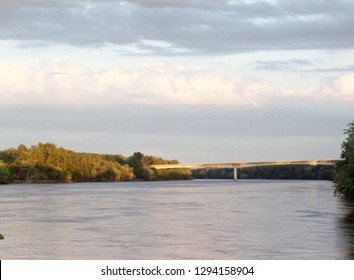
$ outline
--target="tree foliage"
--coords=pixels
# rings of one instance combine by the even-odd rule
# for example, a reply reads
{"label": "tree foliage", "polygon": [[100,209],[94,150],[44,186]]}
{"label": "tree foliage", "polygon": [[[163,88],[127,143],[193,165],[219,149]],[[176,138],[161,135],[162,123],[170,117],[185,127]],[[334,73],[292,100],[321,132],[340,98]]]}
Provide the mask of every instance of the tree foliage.
{"label": "tree foliage", "polygon": [[128,181],[136,179],[147,180],[176,179],[183,179],[187,178],[191,179],[191,172],[187,170],[166,172],[162,173],[152,169],[148,166],[155,164],[177,163],[177,160],[169,161],[158,157],[148,156],[138,152],[127,158],[120,155],[110,155],[90,153],[79,153],[59,147],[54,144],[48,143],[41,143],[28,147],[21,145],[16,148],[10,148],[0,152],[0,183],[4,184],[16,181],[29,183],[34,182],[91,182]]}
{"label": "tree foliage", "polygon": [[[334,168],[331,166],[326,166],[294,165],[286,165],[282,166],[264,166],[243,168],[238,170],[238,179],[280,179],[313,180],[333,180],[334,175]],[[234,173],[234,169],[229,168],[219,169],[199,169],[193,170],[193,177],[199,179],[233,179]]]}
{"label": "tree foliage", "polygon": [[0,160],[0,184],[5,184],[10,183],[13,179],[14,178],[9,169],[8,166],[6,166],[4,162]]}
{"label": "tree foliage", "polygon": [[149,166],[157,164],[175,164],[179,162],[175,160],[165,160],[160,157],[148,156],[144,155],[140,152],[136,152],[131,156],[127,159],[127,163],[133,168],[134,174],[137,179],[144,180],[188,180],[192,179],[192,173],[189,169],[158,170],[154,169],[150,169]]}
{"label": "tree foliage", "polygon": [[345,140],[342,145],[342,149],[341,156],[342,161],[339,161],[336,166],[335,187],[335,193],[340,196],[343,196],[347,198],[354,198],[354,121],[349,124],[347,129],[343,132],[348,136]]}

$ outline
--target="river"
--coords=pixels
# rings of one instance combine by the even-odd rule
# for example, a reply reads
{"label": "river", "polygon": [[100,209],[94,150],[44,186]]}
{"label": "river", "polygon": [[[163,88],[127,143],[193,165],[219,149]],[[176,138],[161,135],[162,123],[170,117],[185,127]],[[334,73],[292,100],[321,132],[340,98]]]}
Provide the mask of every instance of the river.
{"label": "river", "polygon": [[260,180],[195,180],[191,181],[99,183],[31,185],[0,185],[0,231],[6,238],[0,242],[0,259],[126,259],[248,259],[272,260],[287,259],[354,259],[354,221],[353,206],[333,195],[332,182],[322,181],[282,181]]}

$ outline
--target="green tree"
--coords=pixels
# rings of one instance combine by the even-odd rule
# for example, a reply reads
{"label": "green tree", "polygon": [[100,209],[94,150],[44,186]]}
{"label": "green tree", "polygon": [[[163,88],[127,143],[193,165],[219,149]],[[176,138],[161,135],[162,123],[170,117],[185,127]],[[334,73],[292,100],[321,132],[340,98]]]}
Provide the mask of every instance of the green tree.
{"label": "green tree", "polygon": [[128,163],[133,169],[134,175],[135,175],[137,179],[148,180],[152,180],[153,176],[153,172],[147,167],[145,155],[140,152],[135,152],[133,155],[128,158]]}
{"label": "green tree", "polygon": [[12,182],[13,181],[13,177],[11,173],[10,172],[9,168],[0,160],[0,184],[7,184]]}
{"label": "green tree", "polygon": [[354,198],[354,121],[348,124],[348,129],[345,130],[346,138],[342,145],[342,151],[341,156],[342,160],[338,162],[336,166],[335,187],[335,193],[340,196],[343,196],[347,198]]}

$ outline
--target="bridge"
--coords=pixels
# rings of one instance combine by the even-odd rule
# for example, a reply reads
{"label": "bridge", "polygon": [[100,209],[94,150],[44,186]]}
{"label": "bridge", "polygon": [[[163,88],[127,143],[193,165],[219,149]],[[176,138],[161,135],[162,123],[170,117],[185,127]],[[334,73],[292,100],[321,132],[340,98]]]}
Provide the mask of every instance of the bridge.
{"label": "bridge", "polygon": [[217,168],[234,168],[234,180],[237,181],[237,169],[242,168],[262,166],[266,166],[289,165],[334,165],[340,160],[300,160],[298,161],[284,161],[262,162],[247,162],[225,163],[201,163],[179,164],[170,164],[152,165],[149,167],[157,169],[179,169],[183,168],[190,169]]}

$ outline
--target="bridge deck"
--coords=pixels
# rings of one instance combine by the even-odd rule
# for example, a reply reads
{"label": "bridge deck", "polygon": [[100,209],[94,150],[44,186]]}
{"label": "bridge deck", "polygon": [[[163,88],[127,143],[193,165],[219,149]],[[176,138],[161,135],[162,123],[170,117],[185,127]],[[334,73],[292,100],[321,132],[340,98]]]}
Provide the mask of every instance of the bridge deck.
{"label": "bridge deck", "polygon": [[208,168],[241,168],[261,166],[289,165],[334,165],[340,160],[302,160],[300,161],[284,161],[262,162],[247,162],[225,163],[202,163],[180,164],[169,164],[155,165],[151,165],[152,168],[159,169],[176,169],[185,168],[189,169]]}

